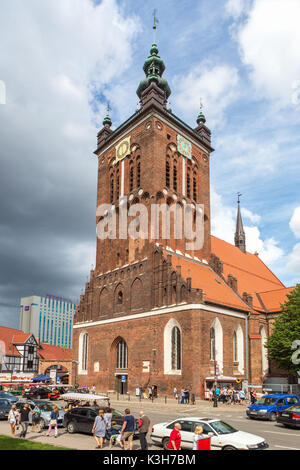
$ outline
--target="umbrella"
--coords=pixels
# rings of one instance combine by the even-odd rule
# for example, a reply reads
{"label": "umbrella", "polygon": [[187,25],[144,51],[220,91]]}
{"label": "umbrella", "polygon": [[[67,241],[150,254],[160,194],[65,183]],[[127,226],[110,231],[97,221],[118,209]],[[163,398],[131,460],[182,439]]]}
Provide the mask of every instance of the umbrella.
{"label": "umbrella", "polygon": [[42,382],[51,380],[51,378],[42,374],[39,375],[31,379],[32,381],[37,382]]}

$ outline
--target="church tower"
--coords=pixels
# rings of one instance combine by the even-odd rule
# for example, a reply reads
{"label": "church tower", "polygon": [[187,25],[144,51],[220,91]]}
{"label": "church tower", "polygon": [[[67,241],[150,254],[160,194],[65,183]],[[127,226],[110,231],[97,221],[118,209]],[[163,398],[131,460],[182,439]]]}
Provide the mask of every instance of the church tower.
{"label": "church tower", "polygon": [[[189,204],[195,219],[196,205],[201,203],[204,209],[203,246],[188,253],[199,260],[210,258],[210,196],[209,169],[210,155],[212,151],[210,130],[205,126],[206,120],[201,110],[197,120],[197,127],[193,129],[172,113],[167,103],[171,93],[168,82],[163,76],[165,69],[164,61],[159,55],[158,47],[154,40],[150,52],[143,65],[145,76],[138,85],[137,92],[140,102],[140,108],[114,131],[110,130],[112,123],[108,113],[103,122],[103,127],[98,134],[98,144],[95,153],[98,158],[98,177],[97,208],[101,207],[105,204],[113,206],[105,211],[97,210],[97,224],[105,224],[105,216],[116,222],[115,239],[110,237],[102,239],[98,235],[97,246],[96,273],[103,273],[148,256],[156,243],[183,254],[187,253],[185,237],[179,238],[174,235],[174,215],[171,210],[170,236],[167,238],[160,236],[156,238],[152,235],[153,225],[151,221],[151,206],[164,203],[170,209],[176,204],[182,209]],[[148,236],[136,240],[119,233],[120,219],[126,207],[129,212],[137,204],[143,204],[148,210]],[[128,224],[135,218],[129,215]]]}

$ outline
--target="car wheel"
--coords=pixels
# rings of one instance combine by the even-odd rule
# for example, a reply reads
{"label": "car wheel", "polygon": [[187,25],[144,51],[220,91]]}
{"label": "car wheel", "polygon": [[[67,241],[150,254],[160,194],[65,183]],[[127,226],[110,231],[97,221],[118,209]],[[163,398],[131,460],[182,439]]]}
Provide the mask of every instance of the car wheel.
{"label": "car wheel", "polygon": [[162,441],[162,445],[164,449],[165,450],[169,450],[168,448],[169,438],[164,438]]}
{"label": "car wheel", "polygon": [[222,449],[225,450],[237,450],[235,447],[231,446],[226,446]]}
{"label": "car wheel", "polygon": [[75,433],[76,429],[76,427],[74,423],[73,422],[69,422],[67,425],[67,429],[68,433],[72,434]]}
{"label": "car wheel", "polygon": [[271,413],[270,416],[270,421],[275,422],[276,420],[276,414],[275,413]]}

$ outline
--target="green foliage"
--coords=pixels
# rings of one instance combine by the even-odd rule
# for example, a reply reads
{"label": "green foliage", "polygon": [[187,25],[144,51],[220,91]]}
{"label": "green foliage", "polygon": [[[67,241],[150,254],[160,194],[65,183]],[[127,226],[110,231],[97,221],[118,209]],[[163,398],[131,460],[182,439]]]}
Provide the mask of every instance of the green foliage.
{"label": "green foliage", "polygon": [[54,446],[48,444],[44,444],[16,438],[12,438],[7,436],[0,435],[0,450],[73,450],[64,447]]}
{"label": "green foliage", "polygon": [[[287,295],[288,300],[282,305],[282,313],[278,316],[274,322],[274,327],[272,333],[268,339],[265,346],[268,350],[268,358],[273,361],[282,369],[289,373],[296,374],[300,369],[300,363],[296,364],[295,359],[300,359],[300,353],[297,354],[297,349],[300,350],[300,284],[297,284],[296,288]],[[292,347],[292,346],[295,341],[299,342],[296,349]]]}

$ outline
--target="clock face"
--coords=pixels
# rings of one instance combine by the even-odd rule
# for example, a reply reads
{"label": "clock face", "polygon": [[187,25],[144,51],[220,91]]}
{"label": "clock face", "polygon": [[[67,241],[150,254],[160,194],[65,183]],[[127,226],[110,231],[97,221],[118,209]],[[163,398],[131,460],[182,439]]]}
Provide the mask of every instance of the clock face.
{"label": "clock face", "polygon": [[124,159],[129,153],[130,155],[130,142],[131,136],[129,136],[116,146],[116,162],[117,162]]}
{"label": "clock face", "polygon": [[192,144],[186,139],[180,135],[177,135],[177,149],[179,153],[186,157],[190,159],[192,159]]}

